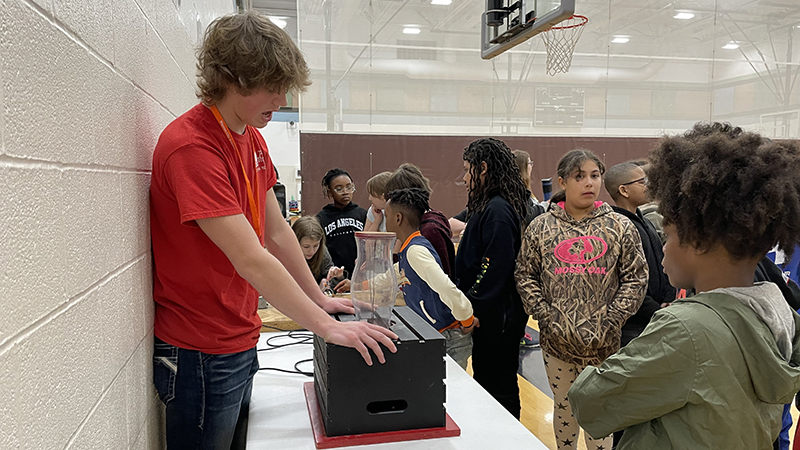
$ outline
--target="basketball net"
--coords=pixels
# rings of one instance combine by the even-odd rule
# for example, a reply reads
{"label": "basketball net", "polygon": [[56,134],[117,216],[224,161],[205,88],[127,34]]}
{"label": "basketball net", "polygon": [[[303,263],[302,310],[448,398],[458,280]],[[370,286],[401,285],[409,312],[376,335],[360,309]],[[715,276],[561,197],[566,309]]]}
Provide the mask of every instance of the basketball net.
{"label": "basketball net", "polygon": [[588,22],[588,18],[580,15],[574,15],[569,18],[541,33],[543,37],[547,53],[547,73],[552,76],[559,72],[564,73],[568,72],[571,65],[572,58],[576,44],[582,34],[584,27]]}

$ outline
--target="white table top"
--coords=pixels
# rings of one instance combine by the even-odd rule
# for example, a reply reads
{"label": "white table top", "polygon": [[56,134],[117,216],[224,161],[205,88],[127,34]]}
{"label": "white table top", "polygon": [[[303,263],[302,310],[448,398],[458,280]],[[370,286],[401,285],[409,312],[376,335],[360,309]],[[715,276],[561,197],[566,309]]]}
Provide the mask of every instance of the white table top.
{"label": "white table top", "polygon": [[[434,448],[438,450],[459,449],[547,450],[546,446],[512,416],[448,356],[446,362],[446,410],[460,428],[462,435],[455,437],[360,446],[356,448],[365,450],[388,449],[418,450]],[[281,373],[273,371],[259,371],[254,378],[250,410],[247,445],[248,449],[314,450],[315,446],[302,385],[314,379],[302,375]],[[296,361],[312,358],[312,344],[301,344],[259,353],[260,367],[274,367],[293,371]],[[259,349],[266,348],[266,338],[287,333],[263,333],[258,345]],[[312,363],[302,363],[299,368],[305,371],[312,371]],[[288,339],[280,339],[279,343],[292,342]]]}

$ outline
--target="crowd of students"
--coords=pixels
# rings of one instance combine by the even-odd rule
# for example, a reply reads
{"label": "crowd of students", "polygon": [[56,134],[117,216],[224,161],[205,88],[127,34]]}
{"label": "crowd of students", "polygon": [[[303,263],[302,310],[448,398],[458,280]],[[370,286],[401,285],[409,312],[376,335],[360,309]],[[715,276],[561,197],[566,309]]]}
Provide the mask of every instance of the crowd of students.
{"label": "crowd of students", "polygon": [[[755,448],[789,448],[785,429],[777,440],[782,407],[800,387],[791,350],[800,291],[765,255],[776,243],[788,249],[800,238],[773,213],[743,214],[737,210],[723,211],[716,203],[728,203],[731,195],[754,202],[779,198],[789,209],[786,214],[798,213],[796,181],[784,179],[785,193],[775,186],[783,172],[760,173],[772,161],[797,165],[797,148],[791,144],[776,144],[726,124],[699,124],[683,136],[664,139],[648,161],[623,162],[608,169],[590,150],[573,150],[562,156],[556,171],[560,191],[544,207],[530,194],[530,156],[493,138],[475,140],[463,151],[464,180],[470,195],[465,210],[448,222],[462,236],[455,259],[446,249],[434,248],[417,227],[429,210],[430,185],[416,166],[405,164],[394,172],[383,172],[370,180],[370,212],[389,224],[386,229],[398,233],[404,284],[407,303],[452,340],[455,331],[463,341],[471,332],[472,344],[448,351],[463,367],[470,347],[475,379],[514,416],[519,418],[518,346],[530,314],[537,321],[546,373],[554,396],[554,431],[558,448],[573,448],[583,425],[589,449],[715,447],[746,430]],[[713,382],[694,379],[709,363],[729,371],[736,348],[749,355],[752,344],[743,339],[763,339],[763,327],[743,337],[731,323],[765,324],[775,339],[770,351],[764,346],[754,360],[784,383],[767,395],[746,384],[749,367],[725,380],[724,389],[735,385],[740,398],[717,392]],[[747,283],[722,276],[711,286],[698,285],[699,273],[685,281],[677,275],[682,259],[671,278],[661,236],[673,234],[672,247],[712,265],[695,267],[697,272],[709,273],[709,267],[735,266],[749,274]],[[734,413],[719,422],[719,428],[705,434],[690,424],[672,429],[672,421],[736,405],[749,398],[749,427],[742,427]],[[721,354],[698,354],[669,368],[669,358],[685,358],[690,343],[697,353],[698,337],[711,330],[719,336],[721,326],[729,327],[729,336],[705,345]],[[667,180],[653,171],[666,169],[664,160],[681,144],[697,152],[669,162],[683,168]],[[717,291],[748,307],[722,312],[704,300],[706,291]],[[663,216],[651,209],[649,220],[639,208],[664,202],[657,194],[676,196],[665,203],[676,210]],[[715,167],[706,161],[709,179],[700,179],[695,172],[702,158],[715,159],[724,143],[728,151]],[[412,253],[425,256],[426,264],[408,261],[407,246],[416,244],[428,250]],[[643,394],[661,383],[660,389],[677,389],[670,395],[650,398]],[[631,402],[614,417],[607,405],[616,398]],[[711,314],[700,323],[673,317],[680,310],[694,318]],[[612,198],[613,207],[597,200],[603,186]],[[766,234],[759,245],[749,244],[747,233]],[[682,237],[676,230],[691,225],[707,232],[682,231],[692,238]],[[716,395],[722,406],[699,403],[692,396],[708,402]],[[676,288],[690,291],[689,299],[677,299]],[[417,182],[397,183],[411,172]],[[673,328],[665,329],[655,325],[671,319]],[[637,408],[652,415],[632,417]],[[451,275],[455,284],[442,283],[444,275]],[[687,224],[681,214],[691,214],[695,220]],[[658,364],[662,372],[646,367],[646,363]],[[440,275],[435,281],[430,276],[432,266]],[[682,179],[694,181],[695,185],[677,184]],[[453,260],[451,273],[443,262]],[[773,356],[782,345],[781,360]],[[352,205],[340,205],[341,215]],[[648,398],[648,404],[635,404],[642,398]],[[682,386],[678,373],[689,382]],[[356,245],[352,238],[341,245]]]}
{"label": "crowd of students", "polygon": [[[662,137],[644,166],[631,162],[608,168],[590,150],[578,149],[564,154],[556,168],[559,191],[543,206],[530,193],[530,158],[493,138],[476,139],[464,149],[461,162],[469,198],[462,216],[450,221],[430,204],[430,181],[411,163],[368,180],[369,211],[351,202],[357,183],[343,168],[330,169],[322,179],[323,194],[333,201],[315,216],[298,219],[292,231],[282,217],[273,191],[274,171],[265,142],[258,131],[284,103],[287,89],[304,90],[310,77],[303,56],[288,36],[264,17],[252,12],[218,18],[208,29],[198,56],[200,103],[167,127],[155,147],[150,201],[155,311],[154,383],[165,408],[168,448],[244,448],[250,392],[258,361],[255,350],[261,326],[256,312],[259,292],[280,311],[330,342],[356,349],[368,364],[396,350],[392,331],[368,323],[334,321],[328,313],[353,313],[352,303],[322,293],[347,291],[356,260],[355,231],[370,230],[395,232],[405,302],[447,338],[447,352],[463,366],[471,354],[475,379],[517,419],[521,415],[518,383],[519,346],[529,315],[538,321],[544,363],[554,397],[553,423],[558,449],[575,448],[582,427],[589,449],[788,448],[788,438],[780,437],[787,408],[800,388],[800,293],[765,256],[775,246],[790,254],[800,240],[800,148],[795,142],[775,142],[726,124],[699,124],[682,135]],[[457,254],[451,240],[454,224],[463,228]],[[604,185],[616,206],[597,200]],[[639,209],[652,200],[658,209],[646,213]]]}

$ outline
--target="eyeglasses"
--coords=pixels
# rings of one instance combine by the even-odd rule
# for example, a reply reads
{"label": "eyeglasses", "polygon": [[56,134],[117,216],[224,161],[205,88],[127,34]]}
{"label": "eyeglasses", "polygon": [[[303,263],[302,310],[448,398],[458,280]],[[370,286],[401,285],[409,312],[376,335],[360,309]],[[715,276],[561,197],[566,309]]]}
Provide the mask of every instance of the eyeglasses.
{"label": "eyeglasses", "polygon": [[534,162],[532,161],[530,161],[526,164],[531,167],[535,166],[534,165]]}
{"label": "eyeglasses", "polygon": [[349,184],[343,187],[342,186],[338,186],[332,189],[332,190],[338,194],[347,193],[352,193],[356,191],[356,188],[354,184]]}
{"label": "eyeglasses", "polygon": [[648,179],[646,178],[648,177],[642,177],[642,178],[632,181],[625,183],[620,184],[620,186],[625,186],[637,183],[647,184]]}

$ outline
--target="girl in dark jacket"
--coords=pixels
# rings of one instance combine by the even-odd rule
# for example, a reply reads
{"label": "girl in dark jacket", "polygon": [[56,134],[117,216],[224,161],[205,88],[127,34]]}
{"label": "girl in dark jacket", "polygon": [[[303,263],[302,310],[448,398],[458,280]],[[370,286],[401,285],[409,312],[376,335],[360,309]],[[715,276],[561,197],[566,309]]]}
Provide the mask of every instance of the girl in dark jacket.
{"label": "girl in dark jacket", "polygon": [[515,286],[514,275],[515,260],[520,247],[522,221],[527,213],[529,193],[522,180],[512,152],[502,141],[490,138],[473,141],[464,151],[464,180],[469,192],[467,225],[460,243],[455,265],[456,284],[472,303],[474,314],[480,321],[480,327],[473,332],[473,355],[472,364],[475,380],[515,417],[520,418],[520,403],[517,376],[520,343],[528,317],[525,313]]}

